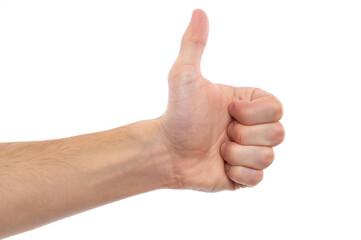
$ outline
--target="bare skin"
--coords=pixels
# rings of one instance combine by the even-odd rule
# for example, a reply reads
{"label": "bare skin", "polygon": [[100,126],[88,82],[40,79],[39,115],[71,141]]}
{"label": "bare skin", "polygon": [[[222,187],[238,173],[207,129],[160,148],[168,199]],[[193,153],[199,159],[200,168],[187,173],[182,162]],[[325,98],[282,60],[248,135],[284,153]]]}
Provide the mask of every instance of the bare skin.
{"label": "bare skin", "polygon": [[274,96],[258,88],[236,87],[214,84],[202,76],[200,69],[201,57],[207,41],[208,33],[208,18],[202,10],[195,10],[190,23],[183,37],[179,55],[169,73],[169,96],[167,110],[161,117],[102,132],[55,140],[34,142],[0,143],[0,238],[35,228],[53,221],[114,201],[145,192],[163,188],[180,189],[191,189],[210,192],[225,190],[235,190],[241,187],[249,187],[257,185],[263,179],[263,170],[271,164],[274,158],[273,147],[281,143],[284,137],[284,130],[279,121],[282,116],[282,105]]}

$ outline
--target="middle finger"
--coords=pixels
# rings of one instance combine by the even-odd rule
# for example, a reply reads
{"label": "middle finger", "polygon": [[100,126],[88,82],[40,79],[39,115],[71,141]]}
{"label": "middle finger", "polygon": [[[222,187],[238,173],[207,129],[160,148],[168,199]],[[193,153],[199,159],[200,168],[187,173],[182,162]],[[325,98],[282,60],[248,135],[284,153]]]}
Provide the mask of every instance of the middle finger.
{"label": "middle finger", "polygon": [[284,137],[284,128],[280,122],[264,124],[255,125],[249,126],[243,125],[236,121],[232,121],[228,128],[228,136],[234,141],[239,144],[244,145],[265,146],[269,146],[273,147],[279,144],[283,141]]}

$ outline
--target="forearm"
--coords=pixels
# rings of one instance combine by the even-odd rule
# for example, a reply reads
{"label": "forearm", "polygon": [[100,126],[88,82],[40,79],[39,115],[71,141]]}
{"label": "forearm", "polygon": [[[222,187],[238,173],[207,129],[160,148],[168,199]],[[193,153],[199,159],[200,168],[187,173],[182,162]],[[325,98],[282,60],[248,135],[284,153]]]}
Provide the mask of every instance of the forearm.
{"label": "forearm", "polygon": [[172,168],[169,164],[167,152],[159,140],[157,119],[135,123],[124,127],[101,132],[63,139],[36,142],[6,143],[0,144],[0,237],[6,236],[30,229],[88,209],[130,196],[152,190],[169,187],[172,183]]}

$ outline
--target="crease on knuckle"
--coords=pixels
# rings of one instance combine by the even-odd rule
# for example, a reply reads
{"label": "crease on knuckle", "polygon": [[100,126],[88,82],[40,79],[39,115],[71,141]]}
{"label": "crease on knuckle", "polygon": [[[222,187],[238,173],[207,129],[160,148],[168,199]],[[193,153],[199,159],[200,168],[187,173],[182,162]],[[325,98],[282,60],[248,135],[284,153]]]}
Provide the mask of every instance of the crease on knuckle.
{"label": "crease on knuckle", "polygon": [[226,150],[225,159],[228,163],[232,165],[234,164],[234,160],[236,156],[235,157],[235,152],[233,144],[231,142],[226,145]]}
{"label": "crease on knuckle", "polygon": [[270,113],[271,117],[274,121],[278,121],[282,118],[283,114],[283,107],[280,101],[274,97],[273,96],[273,100],[270,103]]}
{"label": "crease on knuckle", "polygon": [[227,176],[233,181],[239,183],[239,182],[238,175],[239,177],[238,171],[235,171],[238,169],[234,168],[236,167],[231,165],[227,173]]}
{"label": "crease on knuckle", "polygon": [[243,113],[242,118],[242,122],[247,125],[251,125],[252,123],[252,119],[253,117],[252,112],[252,108],[250,107],[244,107],[246,108],[242,109]]}
{"label": "crease on knuckle", "polygon": [[256,186],[256,185],[262,181],[263,177],[263,171],[261,170],[257,170],[246,168],[240,168],[236,169],[234,170],[236,171],[230,172],[230,178],[234,181],[240,184],[244,184],[250,187]]}
{"label": "crease on knuckle", "polygon": [[178,63],[177,65],[179,66],[172,68],[168,75],[168,80],[170,81],[175,79],[179,79],[186,82],[191,82],[196,80],[200,78],[201,76],[199,72],[198,73],[197,68],[194,64]]}
{"label": "crease on knuckle", "polygon": [[278,145],[283,141],[285,136],[285,132],[283,127],[281,123],[278,122],[273,129],[272,133],[270,139],[271,137],[272,146],[274,146]]}
{"label": "crease on knuckle", "polygon": [[258,160],[258,166],[261,168],[259,169],[264,169],[268,167],[273,163],[274,159],[274,152],[272,148],[268,147],[263,147],[261,151],[260,152],[260,156]]}
{"label": "crease on knuckle", "polygon": [[242,144],[242,142],[244,135],[244,129],[242,125],[240,124],[235,123],[233,130],[234,134],[236,139],[235,140],[237,143]]}
{"label": "crease on knuckle", "polygon": [[263,179],[264,175],[262,170],[252,170],[254,171],[249,171],[248,178],[249,176],[249,182],[250,186],[255,186],[260,183]]}
{"label": "crease on knuckle", "polygon": [[226,142],[224,146],[224,152],[222,154],[223,159],[228,162],[229,157],[230,153],[230,143],[228,142]]}

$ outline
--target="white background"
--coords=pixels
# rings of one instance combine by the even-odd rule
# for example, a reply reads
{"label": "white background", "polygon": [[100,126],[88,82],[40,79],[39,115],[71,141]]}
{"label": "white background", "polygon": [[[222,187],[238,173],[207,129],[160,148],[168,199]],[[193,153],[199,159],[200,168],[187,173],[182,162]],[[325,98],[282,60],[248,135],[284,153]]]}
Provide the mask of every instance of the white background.
{"label": "white background", "polygon": [[276,161],[265,173],[265,180],[258,187],[232,192],[222,192],[213,194],[190,191],[161,190],[136,196],[83,213],[10,238],[14,240],[29,239],[305,239],[360,239],[361,211],[360,203],[361,119],[360,109],[361,53],[361,1],[304,0],[300,1],[195,1],[158,1],[64,0],[60,1],[38,0],[0,0],[0,141],[14,141],[52,139],[113,128],[140,120],[158,117],[165,111],[167,99],[167,74],[177,54],[181,37],[189,21],[193,9],[200,8],[206,11],[210,20],[210,35],[202,66],[203,75],[211,81],[238,86],[253,86],[262,88],[276,95],[283,103],[285,111],[283,121],[286,131],[285,143],[276,148]]}

